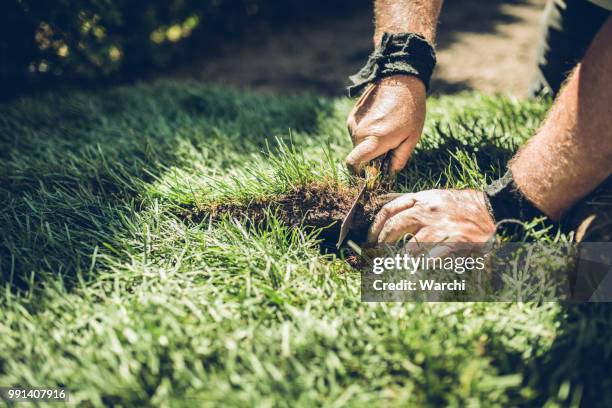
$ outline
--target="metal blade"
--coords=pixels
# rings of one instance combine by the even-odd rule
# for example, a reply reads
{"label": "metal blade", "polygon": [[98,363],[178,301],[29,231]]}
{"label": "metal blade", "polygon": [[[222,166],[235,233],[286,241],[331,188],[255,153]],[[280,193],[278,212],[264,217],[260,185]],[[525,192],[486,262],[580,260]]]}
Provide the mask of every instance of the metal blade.
{"label": "metal blade", "polygon": [[384,156],[379,157],[371,161],[367,167],[363,170],[364,184],[344,219],[341,226],[337,248],[341,246],[343,242],[346,238],[352,226],[354,214],[358,205],[365,193],[366,189],[373,189],[377,183],[383,183],[381,185],[386,189],[391,188],[395,180],[395,175],[390,173],[391,152],[387,152]]}
{"label": "metal blade", "polygon": [[342,222],[339,237],[337,244],[337,248],[341,248],[340,247],[348,234],[348,233],[352,225],[355,211],[359,203],[365,192],[367,185],[365,182],[359,193],[355,199],[350,209]]}

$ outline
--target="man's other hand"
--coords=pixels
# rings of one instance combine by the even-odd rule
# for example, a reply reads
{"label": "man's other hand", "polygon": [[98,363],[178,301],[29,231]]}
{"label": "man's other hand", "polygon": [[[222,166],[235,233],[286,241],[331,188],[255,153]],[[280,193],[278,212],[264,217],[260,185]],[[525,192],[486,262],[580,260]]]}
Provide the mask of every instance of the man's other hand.
{"label": "man's other hand", "polygon": [[423,128],[426,110],[425,104],[426,98],[426,91],[423,82],[415,76],[398,75],[385,78],[374,84],[369,85],[359,99],[348,117],[347,126],[355,147],[347,157],[345,162],[357,172],[366,163],[392,150],[391,170],[397,172],[405,166],[419,139]]}
{"label": "man's other hand", "polygon": [[495,225],[492,217],[489,213],[483,192],[473,190],[428,190],[415,193],[405,194],[386,204],[377,215],[370,229],[368,237],[369,242],[390,243],[395,243],[408,234],[413,242],[428,243],[486,243],[495,233]]}

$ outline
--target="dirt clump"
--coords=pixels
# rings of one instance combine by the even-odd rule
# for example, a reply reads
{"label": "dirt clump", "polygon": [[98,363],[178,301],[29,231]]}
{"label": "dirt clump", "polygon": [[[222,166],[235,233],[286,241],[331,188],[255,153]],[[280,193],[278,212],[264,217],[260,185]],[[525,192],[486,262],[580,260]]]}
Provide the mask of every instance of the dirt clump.
{"label": "dirt clump", "polygon": [[[334,250],[339,236],[341,224],[359,192],[359,188],[340,185],[333,185],[321,182],[314,182],[304,186],[297,186],[285,193],[272,197],[255,199],[248,203],[242,203],[224,202],[211,205],[187,216],[192,221],[201,221],[205,219],[210,219],[214,222],[228,215],[237,219],[246,220],[259,227],[266,227],[268,214],[272,213],[287,226],[322,229],[318,237],[322,241],[321,245],[323,250]],[[367,236],[367,232],[377,213],[387,200],[383,199],[376,193],[370,193],[365,195],[359,203],[354,216],[352,225],[348,238],[358,243],[365,242]]]}

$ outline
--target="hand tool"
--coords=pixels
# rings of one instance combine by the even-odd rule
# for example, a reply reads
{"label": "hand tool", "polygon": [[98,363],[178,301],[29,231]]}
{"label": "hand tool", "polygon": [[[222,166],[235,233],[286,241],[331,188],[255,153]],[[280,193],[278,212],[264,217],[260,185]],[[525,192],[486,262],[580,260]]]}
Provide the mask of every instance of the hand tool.
{"label": "hand tool", "polygon": [[343,242],[346,238],[351,228],[356,210],[361,203],[367,191],[372,191],[376,189],[380,186],[386,189],[393,185],[395,180],[395,175],[391,173],[390,168],[391,152],[387,152],[385,155],[371,161],[363,170],[363,186],[359,189],[359,193],[354,200],[341,225],[339,237],[336,248],[340,248]]}

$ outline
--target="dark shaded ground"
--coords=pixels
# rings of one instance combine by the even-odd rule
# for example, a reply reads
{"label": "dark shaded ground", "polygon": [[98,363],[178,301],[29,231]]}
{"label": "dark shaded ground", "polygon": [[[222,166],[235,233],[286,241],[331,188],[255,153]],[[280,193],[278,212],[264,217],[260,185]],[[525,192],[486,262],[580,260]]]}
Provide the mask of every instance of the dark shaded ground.
{"label": "dark shaded ground", "polygon": [[[331,95],[343,95],[348,75],[355,73],[363,64],[372,47],[372,10],[365,9],[347,16],[343,19],[333,18],[304,22],[284,30],[255,30],[241,43],[231,42],[222,47],[217,57],[203,58],[172,73],[173,77],[214,82],[269,91],[309,91]],[[545,0],[495,0],[491,1],[466,0],[445,2],[440,21],[438,39],[438,65],[432,83],[432,92],[450,93],[466,89],[475,89],[487,92],[507,92],[518,94],[525,92],[534,73],[535,47],[537,43],[539,18]]]}

